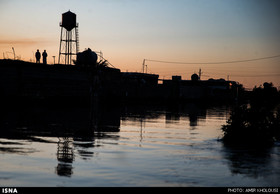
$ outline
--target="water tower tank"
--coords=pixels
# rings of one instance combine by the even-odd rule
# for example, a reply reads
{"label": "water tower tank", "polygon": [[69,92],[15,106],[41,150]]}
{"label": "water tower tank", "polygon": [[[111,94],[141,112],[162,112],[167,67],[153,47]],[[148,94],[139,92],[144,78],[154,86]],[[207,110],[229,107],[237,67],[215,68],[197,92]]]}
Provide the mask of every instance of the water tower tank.
{"label": "water tower tank", "polygon": [[199,77],[196,73],[191,76],[191,80],[195,82],[199,80]]}
{"label": "water tower tank", "polygon": [[71,31],[73,28],[77,27],[76,20],[76,14],[71,12],[72,11],[68,11],[68,12],[62,14],[62,21],[61,26],[65,28],[67,31]]}

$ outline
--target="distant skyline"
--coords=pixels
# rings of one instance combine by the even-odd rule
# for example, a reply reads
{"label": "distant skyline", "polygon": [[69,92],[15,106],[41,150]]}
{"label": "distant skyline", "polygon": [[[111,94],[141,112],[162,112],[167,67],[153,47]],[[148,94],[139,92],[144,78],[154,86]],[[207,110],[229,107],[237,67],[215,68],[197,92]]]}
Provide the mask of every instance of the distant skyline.
{"label": "distant skyline", "polygon": [[[18,0],[0,0],[0,58],[13,58],[12,51],[13,46],[17,57],[27,61],[35,61],[34,56],[37,49],[41,51],[46,49],[48,53],[48,63],[53,63],[53,55],[58,60],[61,14],[69,10],[76,14],[79,25],[79,33],[80,51],[89,48],[96,51],[102,51],[105,58],[116,67],[124,71],[142,71],[142,64],[144,59],[192,63],[226,61],[235,61],[260,58],[280,55],[280,1],[276,0],[85,0],[81,1],[75,0],[50,0],[40,1],[30,0],[26,1]],[[250,62],[222,64],[175,64],[147,61],[148,73],[160,74],[160,78],[168,79],[173,75],[181,75],[183,79],[188,79],[201,68],[203,80],[211,78],[217,79],[222,78],[237,81],[248,88],[261,85],[265,81],[273,83],[276,87],[280,87],[280,57]]]}

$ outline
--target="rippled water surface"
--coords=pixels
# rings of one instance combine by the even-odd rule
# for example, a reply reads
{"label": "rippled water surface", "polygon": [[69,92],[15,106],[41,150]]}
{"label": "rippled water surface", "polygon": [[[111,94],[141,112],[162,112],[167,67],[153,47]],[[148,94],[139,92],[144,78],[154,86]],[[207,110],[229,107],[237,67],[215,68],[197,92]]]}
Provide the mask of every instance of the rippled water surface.
{"label": "rippled water surface", "polygon": [[194,104],[186,104],[169,107],[133,106],[111,107],[104,107],[91,111],[86,108],[53,108],[45,106],[41,107],[10,108],[1,111],[0,134],[0,186],[85,186],[89,187],[96,186],[214,186],[280,186],[280,146],[275,146],[267,149],[235,147],[226,147],[217,139],[222,136],[221,125],[225,124],[230,114],[230,108],[226,106],[213,106],[207,107]]}

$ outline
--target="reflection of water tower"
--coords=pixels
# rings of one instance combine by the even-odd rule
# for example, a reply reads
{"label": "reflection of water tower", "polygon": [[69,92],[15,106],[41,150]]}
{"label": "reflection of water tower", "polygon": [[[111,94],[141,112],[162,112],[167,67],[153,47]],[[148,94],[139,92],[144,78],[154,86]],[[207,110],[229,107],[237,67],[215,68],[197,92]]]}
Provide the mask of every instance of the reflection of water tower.
{"label": "reflection of water tower", "polygon": [[73,13],[69,11],[67,12],[62,14],[62,22],[60,23],[61,29],[60,45],[59,52],[59,56],[58,63],[60,63],[61,55],[64,55],[64,62],[66,65],[70,65],[72,62],[72,55],[76,55],[77,54],[79,49],[78,42],[78,23],[76,23],[76,14]]}
{"label": "reflection of water tower", "polygon": [[73,173],[73,169],[72,164],[74,160],[74,153],[72,145],[73,140],[69,139],[71,138],[65,137],[61,139],[59,137],[57,152],[58,167],[57,165],[56,169],[56,173],[60,176],[64,176],[71,177],[71,176]]}

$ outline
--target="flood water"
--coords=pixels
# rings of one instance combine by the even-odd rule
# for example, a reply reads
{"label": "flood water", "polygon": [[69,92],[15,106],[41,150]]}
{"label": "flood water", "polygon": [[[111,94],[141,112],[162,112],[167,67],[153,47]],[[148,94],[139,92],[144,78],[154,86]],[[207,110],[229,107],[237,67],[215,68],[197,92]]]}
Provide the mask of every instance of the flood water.
{"label": "flood water", "polygon": [[258,148],[228,147],[218,140],[222,135],[221,127],[230,116],[230,106],[204,106],[196,104],[185,104],[173,106],[144,106],[126,105],[118,107],[102,106],[91,112],[88,108],[78,107],[64,107],[58,108],[46,106],[41,106],[6,108],[1,110],[0,125],[0,186],[24,186],[69,187],[73,186],[78,187],[113,187],[118,186],[132,187],[171,186],[198,187],[267,186],[280,186],[280,146],[263,149]]}

